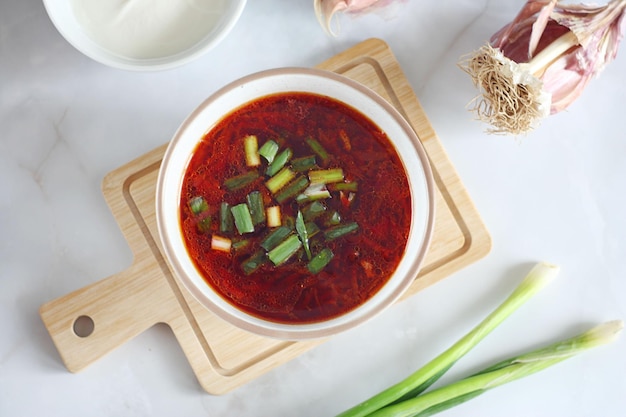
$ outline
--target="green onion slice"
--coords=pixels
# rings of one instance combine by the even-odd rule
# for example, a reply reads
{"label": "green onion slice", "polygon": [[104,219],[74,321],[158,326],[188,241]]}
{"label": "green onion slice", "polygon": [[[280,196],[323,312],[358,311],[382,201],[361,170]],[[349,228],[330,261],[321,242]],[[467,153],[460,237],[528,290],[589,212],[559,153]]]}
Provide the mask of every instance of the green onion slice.
{"label": "green onion slice", "polygon": [[231,209],[234,219],[235,225],[240,235],[241,234],[250,233],[254,232],[254,226],[250,212],[247,204],[243,203],[232,207]]}
{"label": "green onion slice", "polygon": [[247,201],[252,220],[252,221],[255,226],[265,222],[266,218],[262,195],[259,191],[253,191],[247,195]]}
{"label": "green onion slice", "polygon": [[256,252],[248,258],[242,262],[241,267],[245,274],[249,275],[257,270],[261,266],[265,263],[267,259],[267,254],[261,250]]}
{"label": "green onion slice", "polygon": [[234,228],[234,220],[230,208],[229,204],[223,201],[220,205],[220,232],[228,234],[233,232]]}
{"label": "green onion slice", "polygon": [[316,167],[316,155],[310,155],[306,156],[292,159],[291,164],[292,169],[297,172],[305,172],[315,167]]}
{"label": "green onion slice", "polygon": [[274,249],[280,243],[288,236],[290,235],[292,230],[288,227],[284,226],[280,226],[274,230],[270,233],[261,241],[260,246],[267,251]]}
{"label": "green onion slice", "polygon": [[249,135],[244,138],[244,149],[246,162],[247,166],[254,167],[260,165],[260,160],[258,152],[258,141],[256,135]]}
{"label": "green onion slice", "polygon": [[248,171],[248,172],[235,176],[225,180],[224,185],[229,191],[232,191],[240,189],[252,183],[259,177],[259,173],[256,171]]}
{"label": "green onion slice", "polygon": [[302,247],[302,243],[297,235],[292,234],[286,239],[273,249],[268,252],[268,257],[276,266],[280,265],[284,263]]}
{"label": "green onion slice", "polygon": [[277,193],[276,193],[274,197],[278,203],[282,203],[289,199],[294,197],[305,189],[309,184],[309,180],[304,175],[299,176]]}
{"label": "green onion slice", "polygon": [[314,257],[310,261],[307,266],[308,269],[311,273],[316,274],[322,271],[330,262],[334,256],[333,252],[328,248],[324,248]]}
{"label": "green onion slice", "polygon": [[195,215],[201,214],[202,213],[208,210],[208,204],[205,199],[201,196],[197,196],[189,200],[189,205],[191,212]]}
{"label": "green onion slice", "polygon": [[274,194],[275,194],[295,177],[295,174],[290,168],[286,167],[279,172],[268,180],[265,183],[267,188]]}
{"label": "green onion slice", "polygon": [[324,235],[327,241],[333,240],[358,230],[358,224],[355,222],[349,222],[351,223],[342,224],[335,226],[329,228],[324,231]]}
{"label": "green onion slice", "polygon": [[327,162],[329,158],[329,154],[328,153],[322,145],[315,139],[311,137],[307,137],[309,138],[305,139],[306,142],[314,153],[321,158],[321,160],[325,163]]}
{"label": "green onion slice", "polygon": [[295,227],[301,242],[303,246],[308,259],[311,260],[311,253],[309,244],[309,240],[308,231],[304,219],[302,212],[299,210],[297,214],[296,219]]}
{"label": "green onion slice", "polygon": [[292,156],[292,151],[289,147],[277,155],[272,162],[267,168],[266,173],[267,176],[272,177],[278,173],[286,164],[290,160]]}
{"label": "green onion slice", "polygon": [[268,140],[268,141],[264,143],[258,151],[259,155],[263,157],[267,161],[268,165],[272,163],[278,151],[279,146],[276,142],[272,140]]}
{"label": "green onion slice", "polygon": [[331,183],[344,182],[344,174],[342,168],[330,168],[332,169],[318,170],[312,170],[308,173],[311,183],[320,183],[327,184]]}

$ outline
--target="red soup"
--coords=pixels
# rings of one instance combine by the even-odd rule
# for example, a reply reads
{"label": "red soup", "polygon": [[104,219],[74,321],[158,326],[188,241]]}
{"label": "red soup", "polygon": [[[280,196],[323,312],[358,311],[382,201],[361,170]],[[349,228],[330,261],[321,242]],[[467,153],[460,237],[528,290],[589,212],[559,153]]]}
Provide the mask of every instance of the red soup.
{"label": "red soup", "polygon": [[401,160],[386,135],[370,120],[359,112],[333,99],[308,93],[283,93],[264,97],[247,104],[228,115],[207,133],[194,151],[183,180],[180,208],[182,231],[188,252],[209,285],[230,303],[256,317],[283,323],[311,323],[337,317],[363,304],[384,285],[398,266],[407,242],[411,217],[411,201],[408,181]]}

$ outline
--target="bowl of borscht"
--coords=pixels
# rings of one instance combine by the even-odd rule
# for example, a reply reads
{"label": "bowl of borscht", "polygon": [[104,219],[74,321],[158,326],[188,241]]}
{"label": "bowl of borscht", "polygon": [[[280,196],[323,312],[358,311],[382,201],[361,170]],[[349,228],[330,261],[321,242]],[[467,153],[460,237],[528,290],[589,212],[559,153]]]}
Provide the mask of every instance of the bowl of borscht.
{"label": "bowl of borscht", "polygon": [[301,340],[327,337],[365,322],[393,304],[415,280],[431,239],[434,220],[433,177],[425,150],[411,126],[394,107],[368,87],[336,73],[307,68],[278,68],[248,75],[218,90],[195,109],[180,126],[166,149],[157,179],[156,198],[156,220],[163,251],[176,278],[208,310],[237,327],[256,334],[280,339]]}

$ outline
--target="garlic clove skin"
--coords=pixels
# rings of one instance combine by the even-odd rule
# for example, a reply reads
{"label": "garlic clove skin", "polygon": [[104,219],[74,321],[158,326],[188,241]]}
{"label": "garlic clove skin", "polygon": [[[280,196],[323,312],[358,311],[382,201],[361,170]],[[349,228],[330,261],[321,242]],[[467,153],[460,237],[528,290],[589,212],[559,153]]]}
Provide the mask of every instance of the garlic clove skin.
{"label": "garlic clove skin", "polygon": [[327,34],[333,36],[337,36],[337,32],[332,29],[332,21],[333,17],[336,13],[341,12],[352,14],[356,14],[367,13],[375,9],[383,8],[397,0],[314,0],[314,8],[318,21]]}

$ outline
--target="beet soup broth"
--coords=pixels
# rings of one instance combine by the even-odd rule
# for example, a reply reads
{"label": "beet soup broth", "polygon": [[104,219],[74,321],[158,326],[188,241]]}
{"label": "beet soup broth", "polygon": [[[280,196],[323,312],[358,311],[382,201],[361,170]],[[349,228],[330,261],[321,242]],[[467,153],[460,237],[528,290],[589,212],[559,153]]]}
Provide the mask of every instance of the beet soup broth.
{"label": "beet soup broth", "polygon": [[181,192],[180,217],[185,245],[198,270],[213,289],[232,304],[254,316],[276,322],[297,324],[318,322],[336,317],[354,309],[370,299],[389,279],[401,260],[408,239],[412,212],[409,184],[401,159],[383,131],[361,113],[333,99],[309,93],[280,93],[255,100],[230,113],[206,134],[195,150],[186,169]]}

